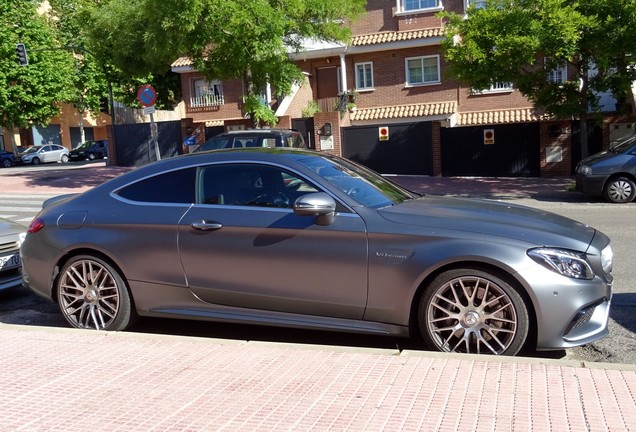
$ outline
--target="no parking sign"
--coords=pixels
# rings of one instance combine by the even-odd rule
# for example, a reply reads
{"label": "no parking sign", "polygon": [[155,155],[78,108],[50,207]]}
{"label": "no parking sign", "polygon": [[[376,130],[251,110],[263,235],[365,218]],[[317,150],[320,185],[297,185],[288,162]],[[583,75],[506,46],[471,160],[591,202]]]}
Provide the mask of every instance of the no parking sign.
{"label": "no parking sign", "polygon": [[388,126],[383,126],[385,127],[380,127],[378,128],[379,138],[380,141],[388,141],[389,139],[389,130]]}

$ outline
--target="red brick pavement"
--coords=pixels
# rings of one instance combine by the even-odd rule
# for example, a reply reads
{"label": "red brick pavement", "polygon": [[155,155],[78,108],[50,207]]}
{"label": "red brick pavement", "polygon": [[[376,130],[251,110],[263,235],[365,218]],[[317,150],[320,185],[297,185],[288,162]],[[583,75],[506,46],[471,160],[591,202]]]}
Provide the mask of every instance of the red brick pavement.
{"label": "red brick pavement", "polygon": [[422,352],[333,347],[315,347],[269,343],[28,327],[0,324],[0,431],[302,431],[625,431],[636,430],[636,366],[583,364],[553,360],[485,357]]}

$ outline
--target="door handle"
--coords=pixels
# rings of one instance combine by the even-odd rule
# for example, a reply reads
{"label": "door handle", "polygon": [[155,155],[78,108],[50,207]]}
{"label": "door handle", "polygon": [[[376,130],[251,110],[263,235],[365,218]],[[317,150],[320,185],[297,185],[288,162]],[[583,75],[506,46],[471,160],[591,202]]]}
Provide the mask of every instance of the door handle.
{"label": "door handle", "polygon": [[221,223],[215,222],[208,222],[204,220],[200,220],[202,221],[197,221],[192,223],[191,225],[193,229],[204,231],[209,231],[221,229],[223,225]]}

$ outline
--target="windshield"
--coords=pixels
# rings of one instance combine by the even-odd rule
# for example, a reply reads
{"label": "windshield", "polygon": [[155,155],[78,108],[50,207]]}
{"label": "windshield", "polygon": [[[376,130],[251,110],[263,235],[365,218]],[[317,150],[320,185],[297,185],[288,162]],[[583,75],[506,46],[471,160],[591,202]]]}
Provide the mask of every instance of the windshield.
{"label": "windshield", "polygon": [[618,153],[623,153],[627,151],[631,148],[636,144],[636,140],[635,138],[631,138],[624,141],[614,145],[609,149],[612,151]]}
{"label": "windshield", "polygon": [[39,151],[42,147],[40,146],[34,146],[29,148],[23,153],[26,154],[35,153]]}
{"label": "windshield", "polygon": [[216,137],[208,140],[195,151],[204,151],[222,149],[228,147],[230,138],[228,137]]}
{"label": "windshield", "polygon": [[417,197],[416,196],[378,174],[358,164],[344,159],[333,157],[308,156],[295,155],[296,160],[319,175],[362,205],[374,208],[380,208],[400,203]]}
{"label": "windshield", "polygon": [[87,149],[91,147],[95,143],[91,141],[86,141],[86,142],[76,148],[77,149]]}

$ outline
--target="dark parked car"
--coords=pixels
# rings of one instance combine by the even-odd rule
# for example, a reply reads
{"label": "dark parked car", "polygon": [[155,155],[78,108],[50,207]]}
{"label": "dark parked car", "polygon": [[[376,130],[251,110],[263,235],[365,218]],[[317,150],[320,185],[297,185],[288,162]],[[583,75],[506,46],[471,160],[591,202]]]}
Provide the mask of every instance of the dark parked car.
{"label": "dark parked car", "polygon": [[0,151],[0,162],[3,167],[10,167],[14,164],[15,160],[15,155],[11,152],[4,151]]}
{"label": "dark parked car", "polygon": [[22,280],[21,267],[20,247],[26,235],[26,227],[8,220],[0,219],[0,291],[21,285]]}
{"label": "dark parked car", "polygon": [[70,161],[90,160],[101,159],[108,157],[108,141],[104,140],[99,140],[97,141],[87,141],[82,144],[76,148],[70,151],[69,156]]}
{"label": "dark parked car", "polygon": [[634,200],[636,193],[636,136],[613,146],[608,150],[598,153],[585,159],[578,164],[576,170],[576,184],[577,190],[583,193],[603,197],[608,201],[616,203],[628,203]]}
{"label": "dark parked car", "polygon": [[127,329],[138,316],[171,317],[407,337],[419,332],[430,347],[443,351],[515,355],[526,342],[539,349],[560,349],[589,343],[607,335],[612,281],[612,250],[609,238],[590,226],[544,211],[500,202],[417,195],[346,159],[301,149],[264,148],[222,150],[184,155],[146,165],[78,195],[50,199],[30,225],[23,249],[24,283],[38,293],[58,302],[62,314],[73,327],[113,330]]}
{"label": "dark parked car", "polygon": [[223,149],[227,148],[264,147],[271,148],[278,147],[307,148],[302,135],[299,131],[288,129],[247,129],[249,130],[234,131],[222,133],[209,139],[196,150],[198,152],[203,151]]}

